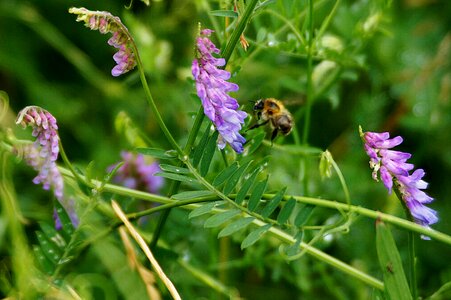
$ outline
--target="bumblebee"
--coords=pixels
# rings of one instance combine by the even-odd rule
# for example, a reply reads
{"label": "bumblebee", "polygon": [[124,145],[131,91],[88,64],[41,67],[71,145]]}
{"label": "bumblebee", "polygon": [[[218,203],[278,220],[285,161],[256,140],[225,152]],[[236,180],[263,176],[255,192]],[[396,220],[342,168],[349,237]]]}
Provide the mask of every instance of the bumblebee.
{"label": "bumblebee", "polygon": [[283,135],[287,135],[291,132],[294,125],[293,118],[291,114],[285,107],[282,102],[273,98],[267,98],[265,99],[261,99],[256,102],[253,109],[257,116],[257,119],[263,121],[261,123],[257,123],[250,127],[249,130],[265,125],[270,123],[272,130],[271,140],[272,142],[280,131]]}

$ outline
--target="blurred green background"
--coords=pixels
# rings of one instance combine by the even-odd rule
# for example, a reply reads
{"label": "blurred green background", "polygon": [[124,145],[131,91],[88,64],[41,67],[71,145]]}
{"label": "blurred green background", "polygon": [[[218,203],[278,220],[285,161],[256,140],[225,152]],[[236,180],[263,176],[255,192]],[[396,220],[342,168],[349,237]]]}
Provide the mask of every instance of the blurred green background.
{"label": "blurred green background", "polygon": [[[151,1],[150,7],[136,0],[130,10],[125,9],[129,1],[28,1],[0,0],[0,90],[8,92],[11,109],[15,112],[28,105],[38,105],[50,111],[58,120],[60,136],[70,160],[82,167],[95,160],[95,171],[100,176],[108,166],[120,160],[120,150],[134,148],[114,125],[118,113],[123,110],[149,138],[152,147],[168,147],[146,103],[137,72],[133,71],[118,78],[111,77],[114,50],[106,42],[109,37],[87,29],[66,11],[71,6],[83,6],[91,10],[107,10],[121,18],[137,41],[153,95],[163,116],[177,140],[183,144],[192,123],[192,116],[199,108],[190,70],[198,24],[218,30],[213,40],[223,48],[225,18],[211,15],[210,11],[232,7],[228,1]],[[359,124],[366,131],[386,131],[405,138],[398,150],[413,153],[411,161],[426,172],[425,180],[430,183],[428,193],[437,200],[429,206],[439,212],[440,222],[432,227],[446,233],[451,232],[449,195],[451,191],[451,96],[451,43],[450,22],[451,6],[450,1],[406,0],[389,3],[382,1],[340,1],[335,14],[316,46],[313,77],[317,98],[313,106],[309,144],[331,152],[343,172],[350,190],[352,203],[403,217],[402,208],[394,195],[388,196],[383,186],[373,181],[358,133]],[[343,299],[367,299],[371,293],[364,285],[306,256],[289,264],[279,255],[276,243],[269,239],[261,241],[241,254],[237,241],[229,241],[228,261],[221,260],[221,242],[216,239],[217,232],[206,231],[197,220],[189,221],[184,210],[173,211],[162,238],[179,257],[189,257],[190,263],[215,277],[222,276],[227,285],[236,287],[242,297],[250,299],[314,299],[320,297]],[[297,131],[303,131],[306,87],[306,51],[288,24],[304,35],[307,1],[273,1],[259,11],[248,25],[245,35],[250,44],[247,52],[238,46],[229,63],[233,81],[241,86],[235,97],[247,112],[251,112],[251,101],[268,97],[282,99],[296,118]],[[326,252],[380,278],[374,243],[374,221],[360,217],[347,235],[337,235],[316,245]],[[417,244],[420,296],[428,296],[451,278],[450,247],[434,241],[422,241]],[[37,221],[52,219],[49,195],[30,183],[35,174],[19,163],[15,168],[14,177],[19,201],[25,217],[31,220],[26,229],[32,244]],[[271,156],[268,167],[271,189],[276,190],[288,185],[288,193],[303,194],[297,176],[301,170],[293,164],[293,156],[275,148],[261,147],[256,156]],[[186,299],[215,299],[218,295],[203,286],[186,269],[178,269],[175,259],[162,257],[168,273]],[[314,159],[307,174],[311,179],[310,196],[331,199],[344,199],[336,178],[320,181]],[[98,246],[101,250],[91,249],[73,271],[109,278],[107,264],[92,266],[94,252],[106,249],[112,245]],[[315,1],[315,27],[317,33],[335,5],[335,1]],[[318,209],[309,222],[313,224],[321,224],[336,217],[333,212]],[[394,228],[393,232],[402,256],[406,255],[406,232]],[[8,244],[2,235],[0,253],[6,255]],[[275,142],[282,144],[293,144],[293,135]],[[151,218],[148,227],[152,229],[156,220]],[[17,136],[27,136],[18,129]],[[107,289],[116,289],[106,283]]]}

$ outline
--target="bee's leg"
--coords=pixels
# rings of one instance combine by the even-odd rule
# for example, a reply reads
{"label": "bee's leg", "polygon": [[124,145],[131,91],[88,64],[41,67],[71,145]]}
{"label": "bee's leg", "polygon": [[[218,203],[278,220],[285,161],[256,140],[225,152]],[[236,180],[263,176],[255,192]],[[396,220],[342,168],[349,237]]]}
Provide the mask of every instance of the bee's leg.
{"label": "bee's leg", "polygon": [[273,141],[276,137],[278,133],[278,128],[275,128],[272,133],[271,138],[271,145]]}
{"label": "bee's leg", "polygon": [[269,121],[268,119],[267,121],[265,121],[261,123],[257,123],[251,126],[247,129],[246,130],[246,131],[254,129],[267,124]]}

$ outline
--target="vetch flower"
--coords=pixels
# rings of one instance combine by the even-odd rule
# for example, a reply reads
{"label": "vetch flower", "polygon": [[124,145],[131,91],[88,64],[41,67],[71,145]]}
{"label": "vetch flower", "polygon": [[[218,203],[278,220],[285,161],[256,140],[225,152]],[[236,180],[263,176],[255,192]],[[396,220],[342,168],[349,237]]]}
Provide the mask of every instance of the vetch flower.
{"label": "vetch flower", "polygon": [[225,59],[213,57],[213,54],[219,54],[219,50],[209,38],[213,31],[209,29],[203,29],[196,41],[197,58],[193,60],[192,67],[192,73],[196,83],[197,93],[202,102],[205,114],[213,123],[217,129],[220,135],[218,142],[219,149],[223,149],[227,142],[238,153],[242,153],[245,139],[239,132],[247,116],[246,112],[237,110],[239,106],[236,100],[226,93],[239,90],[239,85],[227,81],[231,75],[228,71],[217,68],[225,65]]}
{"label": "vetch flower", "polygon": [[[118,170],[113,178],[113,182],[121,184],[126,187],[139,190],[147,191],[151,193],[157,193],[163,185],[164,181],[163,177],[153,175],[161,170],[156,161],[152,163],[147,163],[144,156],[141,154],[134,154],[130,152],[124,151],[120,153],[124,163]],[[116,164],[108,168],[109,171],[113,170]]]}
{"label": "vetch flower", "polygon": [[428,228],[432,224],[438,222],[437,212],[425,206],[434,200],[421,190],[426,189],[428,184],[422,180],[425,174],[424,170],[418,169],[412,172],[414,165],[406,162],[411,156],[411,154],[390,149],[402,143],[403,139],[399,136],[390,139],[389,132],[378,133],[372,132],[363,132],[360,127],[360,134],[364,142],[364,147],[366,152],[370,158],[370,166],[373,170],[372,178],[378,182],[378,176],[391,194],[392,189],[395,189],[401,197],[405,205],[416,223]]}
{"label": "vetch flower", "polygon": [[85,8],[77,8],[73,7],[69,9],[69,13],[76,14],[77,16],[76,22],[84,22],[86,27],[90,28],[92,30],[99,30],[101,34],[112,33],[112,37],[108,40],[108,44],[118,49],[118,53],[114,54],[113,58],[117,64],[112,70],[111,72],[113,76],[118,76],[132,70],[136,65],[136,60],[133,51],[133,40],[128,30],[118,17],[114,16],[110,13],[105,11],[91,11]]}
{"label": "vetch flower", "polygon": [[[36,106],[28,106],[19,112],[16,122],[24,127],[31,126],[33,129],[32,135],[37,138],[33,144],[23,146],[20,150],[25,159],[26,163],[39,173],[33,180],[34,184],[42,184],[45,190],[52,190],[58,201],[67,209],[67,204],[64,199],[64,183],[63,178],[58,169],[56,162],[59,152],[59,141],[57,121],[48,111]],[[79,223],[74,210],[72,207],[68,212],[75,227]],[[60,220],[56,220],[57,225]]]}

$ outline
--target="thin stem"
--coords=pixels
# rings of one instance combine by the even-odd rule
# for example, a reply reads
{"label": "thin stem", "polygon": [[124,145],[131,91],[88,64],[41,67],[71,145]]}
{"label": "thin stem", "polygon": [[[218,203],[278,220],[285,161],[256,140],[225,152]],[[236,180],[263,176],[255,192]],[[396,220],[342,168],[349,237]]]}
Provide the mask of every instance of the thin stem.
{"label": "thin stem", "polygon": [[225,60],[227,62],[228,62],[238,41],[246,26],[249,21],[251,16],[258,1],[259,0],[251,0],[249,4],[247,5],[242,17],[240,19],[239,23],[238,23],[236,28],[233,32],[230,39],[221,55]]}
{"label": "thin stem", "polygon": [[75,169],[70,162],[66,154],[62,144],[61,139],[59,139],[59,148],[61,157],[64,163],[69,169],[70,171],[76,179],[79,182],[92,187],[92,185],[87,181],[85,177],[80,176],[80,175]]}
{"label": "thin stem", "polygon": [[314,38],[313,37],[314,33],[313,22],[313,0],[309,0],[309,36],[308,40],[307,63],[307,92],[306,107],[304,123],[304,128],[302,140],[303,144],[308,144],[308,139],[310,124],[311,112],[312,106],[314,99],[314,94],[312,77],[313,69],[313,42]]}
{"label": "thin stem", "polygon": [[[191,130],[186,144],[184,148],[184,153],[190,153],[191,149],[194,144],[196,138],[201,126],[204,119],[203,106],[201,105],[197,113],[193,126]],[[167,208],[169,209],[164,210],[160,217],[159,217],[157,226],[155,230],[150,244],[150,248],[153,249],[156,247],[157,243],[171,210],[171,208]],[[180,186],[180,181],[173,181],[169,189],[168,195],[169,197],[177,193]],[[180,161],[177,166],[181,166],[184,164]]]}
{"label": "thin stem", "polygon": [[185,155],[183,151],[178,144],[168,129],[164,121],[161,116],[150,91],[147,80],[145,74],[144,69],[136,44],[133,42],[131,42],[135,56],[137,64],[141,82],[149,105],[152,111],[157,122],[167,139],[171,145],[171,147],[177,151],[180,157],[182,157]]}
{"label": "thin stem", "polygon": [[[349,265],[307,244],[301,241],[300,248],[310,255],[318,259],[319,260],[329,264],[343,272],[356,278],[362,281],[371,286],[380,290],[384,290],[384,284],[379,280],[361,271],[356,269]],[[275,227],[271,227],[268,232],[275,236],[279,239],[287,243],[292,244],[296,242],[294,238],[281,230]],[[259,226],[263,226],[266,224],[260,221],[256,220],[253,222]]]}

